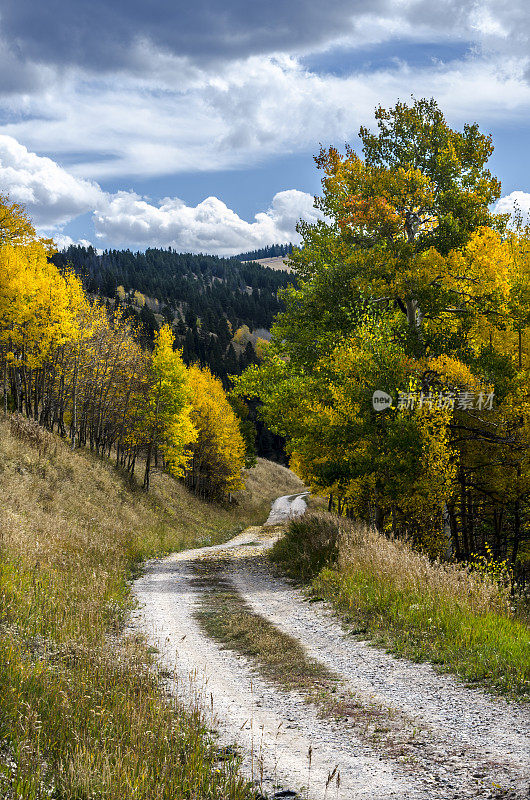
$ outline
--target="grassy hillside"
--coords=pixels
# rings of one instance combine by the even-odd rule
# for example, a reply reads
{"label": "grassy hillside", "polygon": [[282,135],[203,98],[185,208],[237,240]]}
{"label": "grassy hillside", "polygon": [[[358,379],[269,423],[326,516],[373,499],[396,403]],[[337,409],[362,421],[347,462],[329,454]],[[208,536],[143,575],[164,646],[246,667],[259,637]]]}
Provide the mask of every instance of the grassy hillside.
{"label": "grassy hillside", "polygon": [[261,460],[248,476],[247,489],[235,507],[223,508],[200,501],[169,477],[155,473],[149,497],[129,482],[108,463],[83,452],[72,453],[61,441],[52,437],[45,455],[11,436],[8,421],[0,421],[0,512],[2,517],[0,575],[0,796],[16,798],[198,798],[244,798],[250,794],[230,762],[216,760],[215,747],[207,740],[199,713],[179,708],[165,698],[148,668],[149,658],[143,643],[120,636],[129,606],[128,577],[140,559],[176,549],[223,540],[249,524],[263,519],[274,496],[299,490],[300,482],[285,468]]}
{"label": "grassy hillside", "polygon": [[265,267],[276,270],[284,271],[289,273],[292,271],[290,266],[288,264],[289,256],[281,257],[283,256],[276,256],[276,257],[253,259],[252,262],[243,262],[246,263],[257,263]]}

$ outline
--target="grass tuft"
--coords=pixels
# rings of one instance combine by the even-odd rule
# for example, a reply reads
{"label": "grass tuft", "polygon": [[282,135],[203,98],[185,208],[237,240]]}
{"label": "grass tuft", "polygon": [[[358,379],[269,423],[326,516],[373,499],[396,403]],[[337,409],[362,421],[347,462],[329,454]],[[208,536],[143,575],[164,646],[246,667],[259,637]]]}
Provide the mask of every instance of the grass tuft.
{"label": "grass tuft", "polygon": [[273,549],[271,557],[276,563],[280,564],[288,575],[305,582],[315,577],[324,567],[335,563],[338,557],[339,530],[333,519],[317,514],[313,514],[303,517],[295,518],[290,521],[287,535],[279,539]]}
{"label": "grass tuft", "polygon": [[244,600],[223,577],[223,573],[229,571],[229,561],[206,559],[193,564],[197,582],[206,590],[201,595],[200,605],[196,616],[205,633],[228,648],[254,660],[263,676],[285,690],[298,690],[310,699],[314,699],[336,687],[338,679],[323,665],[308,656],[297,640],[282,632],[264,617],[254,612]]}

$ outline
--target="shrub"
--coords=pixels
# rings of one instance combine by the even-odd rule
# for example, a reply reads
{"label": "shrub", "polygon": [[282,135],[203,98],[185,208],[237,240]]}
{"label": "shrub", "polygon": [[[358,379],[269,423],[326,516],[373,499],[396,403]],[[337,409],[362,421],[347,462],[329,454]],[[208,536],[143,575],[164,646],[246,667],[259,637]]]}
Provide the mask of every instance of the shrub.
{"label": "shrub", "polygon": [[33,419],[25,417],[17,413],[11,416],[10,423],[10,431],[12,436],[26,443],[38,451],[40,457],[44,456],[54,440],[53,436]]}
{"label": "shrub", "polygon": [[271,558],[277,563],[281,565],[290,576],[305,581],[312,580],[324,567],[334,564],[338,557],[338,545],[341,528],[339,521],[323,514],[313,514],[291,520],[286,534],[275,545],[272,551]]}

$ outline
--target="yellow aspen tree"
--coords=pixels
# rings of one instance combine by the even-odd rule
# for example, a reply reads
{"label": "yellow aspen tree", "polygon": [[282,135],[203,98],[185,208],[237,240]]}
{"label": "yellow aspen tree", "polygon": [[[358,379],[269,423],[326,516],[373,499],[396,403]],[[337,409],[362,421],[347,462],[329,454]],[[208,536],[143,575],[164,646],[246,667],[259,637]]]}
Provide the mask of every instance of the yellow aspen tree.
{"label": "yellow aspen tree", "polygon": [[221,381],[214,377],[208,369],[193,364],[189,369],[191,391],[192,421],[198,433],[197,439],[191,449],[192,457],[185,475],[186,485],[202,496],[221,500],[233,492],[243,488],[242,472],[245,464],[245,446],[237,418],[224,392]]}
{"label": "yellow aspen tree", "polygon": [[194,441],[196,434],[191,417],[192,409],[190,405],[191,388],[188,373],[180,352],[174,349],[174,337],[169,326],[165,325],[155,335],[155,344],[149,366],[149,391],[142,409],[142,426],[145,438],[146,456],[144,479],[144,488],[149,489],[151,465],[154,453],[160,448],[173,475],[177,476],[182,474],[189,457],[187,446]]}
{"label": "yellow aspen tree", "polygon": [[8,196],[4,194],[0,194],[0,246],[9,245],[27,244],[37,238],[34,228],[25,210],[21,204],[10,201]]}

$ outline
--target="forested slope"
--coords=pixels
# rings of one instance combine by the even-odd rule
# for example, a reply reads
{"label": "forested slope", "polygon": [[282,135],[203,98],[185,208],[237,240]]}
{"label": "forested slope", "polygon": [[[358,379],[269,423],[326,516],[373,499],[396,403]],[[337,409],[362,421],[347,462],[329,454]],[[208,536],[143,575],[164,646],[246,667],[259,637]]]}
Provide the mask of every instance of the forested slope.
{"label": "forested slope", "polygon": [[[165,323],[171,324],[176,346],[182,351],[183,361],[188,365],[196,363],[208,368],[228,389],[231,384],[229,376],[239,374],[252,364],[258,363],[263,346],[276,314],[284,308],[281,291],[296,281],[292,275],[253,263],[207,255],[180,254],[172,250],[148,249],[144,253],[125,250],[112,250],[98,254],[93,247],[72,246],[52,256],[53,263],[63,271],[70,267],[81,280],[86,292],[105,301],[111,313],[120,306],[123,318],[132,322],[138,331],[137,338],[144,347],[151,348],[157,330]],[[257,416],[254,403],[250,408],[250,419],[256,428],[256,446],[258,455],[286,463],[283,438],[272,433]],[[287,254],[291,247],[278,245],[244,256],[280,251]]]}
{"label": "forested slope", "polygon": [[[114,299],[117,295],[122,301],[131,293],[138,292],[157,302],[148,304],[141,321],[148,326],[150,318],[149,309],[159,313],[169,322],[178,324],[178,333],[182,338],[189,330],[192,334],[199,333],[204,343],[212,335],[219,344],[219,357],[228,345],[233,334],[243,324],[252,329],[270,329],[275,315],[284,307],[278,295],[280,290],[293,283],[293,278],[284,273],[268,269],[254,263],[243,263],[237,259],[227,259],[214,256],[176,253],[172,250],[148,249],[143,253],[126,250],[111,250],[99,254],[91,247],[72,246],[53,256],[54,263],[61,268],[70,266],[82,280],[86,290],[91,294]],[[203,355],[197,342],[195,356]],[[193,342],[183,342],[189,349],[193,349]]]}

